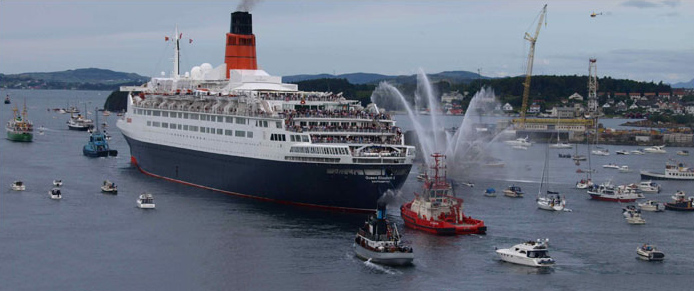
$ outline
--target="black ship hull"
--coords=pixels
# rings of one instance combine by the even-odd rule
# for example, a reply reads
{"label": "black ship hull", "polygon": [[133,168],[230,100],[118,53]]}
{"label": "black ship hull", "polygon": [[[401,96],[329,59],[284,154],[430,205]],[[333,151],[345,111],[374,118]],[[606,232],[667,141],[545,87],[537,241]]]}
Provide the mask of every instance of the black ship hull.
{"label": "black ship hull", "polygon": [[275,161],[209,153],[142,142],[125,136],[131,151],[131,161],[143,173],[168,180],[233,195],[242,196],[281,203],[315,207],[342,211],[359,212],[371,212],[376,208],[377,200],[388,190],[401,188],[413,166],[409,164],[388,165],[303,163],[284,161]]}

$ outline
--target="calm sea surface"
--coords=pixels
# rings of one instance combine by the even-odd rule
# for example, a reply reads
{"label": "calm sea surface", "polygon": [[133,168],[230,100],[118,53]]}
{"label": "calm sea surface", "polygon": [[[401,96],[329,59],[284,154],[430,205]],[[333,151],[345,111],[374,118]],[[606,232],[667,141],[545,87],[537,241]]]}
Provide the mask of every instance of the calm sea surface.
{"label": "calm sea surface", "polygon": [[[439,237],[405,229],[399,214],[399,204],[410,199],[420,186],[416,179],[418,168],[414,167],[400,194],[400,201],[389,206],[390,218],[395,221],[417,256],[412,267],[392,268],[366,263],[354,257],[352,248],[353,236],[367,215],[335,213],[257,201],[185,186],[143,175],[129,164],[129,147],[115,125],[117,116],[99,117],[113,137],[109,145],[120,152],[117,158],[86,158],[80,151],[89,136],[84,132],[69,131],[65,123],[69,116],[46,110],[74,105],[91,111],[102,106],[109,92],[89,91],[42,91],[0,90],[0,97],[10,94],[13,104],[0,106],[0,121],[5,122],[11,118],[11,106],[25,102],[36,128],[42,125],[46,128],[45,135],[35,134],[34,143],[16,143],[0,138],[0,290],[469,290],[545,289],[550,290],[683,290],[694,284],[694,213],[644,213],[647,224],[639,226],[628,225],[622,217],[620,203],[591,201],[585,192],[573,188],[575,182],[585,175],[576,173],[577,168],[587,169],[587,163],[577,166],[569,159],[555,159],[557,152],[571,153],[575,150],[552,150],[550,163],[552,187],[565,195],[572,212],[553,213],[536,209],[535,199],[544,162],[544,146],[534,145],[527,151],[510,150],[500,143],[490,145],[490,150],[507,163],[503,169],[475,169],[462,176],[476,185],[472,188],[459,186],[456,191],[465,201],[465,214],[484,220],[489,230],[485,236]],[[692,164],[694,156],[680,157],[674,154],[680,148],[667,148],[668,155],[615,156],[613,151],[635,147],[607,146],[612,156],[592,157],[595,181],[600,182],[611,179],[617,184],[638,182],[640,169],[662,170],[667,159],[674,158]],[[504,263],[497,259],[494,249],[538,238],[550,238],[550,253],[558,265],[550,272]],[[666,260],[660,264],[636,260],[635,248],[646,242],[655,244],[666,253]],[[520,185],[526,192],[526,198],[485,197],[481,194],[487,186],[501,190],[511,184]],[[694,182],[666,182],[661,194],[647,194],[647,198],[665,201],[679,188],[694,196]],[[154,193],[157,210],[142,210],[135,207],[135,199],[143,191]],[[63,179],[63,200],[54,201],[47,194],[54,179]],[[99,187],[105,178],[115,182],[120,190],[117,195],[101,194]],[[607,162],[628,165],[634,172],[624,173],[602,168]],[[23,192],[12,192],[9,187],[13,180],[23,180],[28,188]],[[445,117],[446,127],[458,126],[463,117]]]}

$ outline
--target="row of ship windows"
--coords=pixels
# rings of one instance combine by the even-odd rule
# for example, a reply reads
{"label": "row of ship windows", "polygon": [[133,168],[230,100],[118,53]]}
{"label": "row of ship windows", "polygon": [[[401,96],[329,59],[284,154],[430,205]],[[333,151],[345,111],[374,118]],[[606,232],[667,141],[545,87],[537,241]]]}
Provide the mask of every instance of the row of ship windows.
{"label": "row of ship windows", "polygon": [[[193,113],[163,111],[155,110],[135,109],[135,114],[151,116],[158,116],[165,117],[207,121],[216,122],[236,123],[237,124],[250,124],[249,119],[242,117],[235,117],[214,115]],[[269,125],[267,120],[255,120],[255,127],[268,127]],[[282,122],[276,120],[275,124],[277,128],[282,128]]]}
{"label": "row of ship windows", "polygon": [[290,150],[291,153],[296,153],[315,154],[338,155],[348,155],[349,153],[347,149],[345,148],[320,147],[319,147],[292,147]]}
{"label": "row of ship windows", "polygon": [[253,132],[251,131],[232,130],[215,128],[205,127],[201,127],[189,125],[170,123],[151,121],[147,121],[147,126],[166,128],[177,130],[191,131],[196,132],[213,134],[230,136],[241,137],[253,138]]}

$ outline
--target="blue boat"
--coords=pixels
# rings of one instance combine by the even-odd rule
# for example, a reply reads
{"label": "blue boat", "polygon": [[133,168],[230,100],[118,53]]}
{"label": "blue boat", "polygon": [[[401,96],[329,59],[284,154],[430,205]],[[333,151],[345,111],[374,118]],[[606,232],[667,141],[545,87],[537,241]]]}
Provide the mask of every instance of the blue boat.
{"label": "blue boat", "polygon": [[94,133],[90,134],[90,138],[88,143],[83,147],[83,155],[90,157],[98,157],[117,156],[117,150],[110,149],[104,134],[100,132],[96,131]]}

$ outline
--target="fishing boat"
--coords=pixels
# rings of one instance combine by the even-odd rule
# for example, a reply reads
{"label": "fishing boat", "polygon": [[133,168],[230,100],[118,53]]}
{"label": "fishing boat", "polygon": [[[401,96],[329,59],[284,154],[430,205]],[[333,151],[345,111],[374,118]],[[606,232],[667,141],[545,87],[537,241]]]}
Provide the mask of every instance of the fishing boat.
{"label": "fishing boat", "polygon": [[155,207],[153,195],[149,193],[141,193],[136,201],[137,203],[137,207],[143,209],[154,209]]}
{"label": "fishing boat", "polygon": [[487,188],[484,193],[484,196],[489,197],[496,197],[496,190],[493,188]]}
{"label": "fishing boat", "polygon": [[538,190],[538,195],[536,201],[538,208],[545,210],[554,211],[562,211],[565,209],[566,201],[558,192],[549,190],[550,169],[549,168],[549,149],[546,150],[545,160],[540,186]]}
{"label": "fishing boat", "polygon": [[679,211],[694,211],[694,197],[685,197],[685,191],[677,191],[677,193],[672,196],[674,202],[666,202],[664,207],[668,210]]}
{"label": "fishing boat", "polygon": [[694,169],[687,167],[684,163],[680,162],[676,162],[670,159],[665,166],[665,170],[663,173],[659,173],[643,170],[640,171],[641,179],[646,180],[646,179],[663,180],[694,180]]}
{"label": "fishing boat", "polygon": [[646,202],[640,203],[637,204],[641,210],[646,211],[657,212],[661,212],[665,210],[664,205],[661,203],[657,201],[651,200],[647,200]]}
{"label": "fishing boat", "polygon": [[101,191],[105,193],[116,194],[117,194],[117,186],[112,182],[108,180],[104,180],[102,185],[101,187]]}
{"label": "fishing boat", "polygon": [[637,247],[636,251],[639,258],[643,260],[650,261],[663,261],[665,256],[663,252],[659,251],[654,245],[646,244],[641,245],[643,246]]}
{"label": "fishing boat", "polygon": [[53,184],[55,187],[59,187],[63,185],[63,181],[58,179],[54,180],[53,179]]}
{"label": "fishing boat", "polygon": [[206,63],[192,68],[189,72],[181,72],[178,66],[180,59],[180,33],[171,38],[173,51],[173,67],[171,76],[154,77],[147,84],[120,88],[128,93],[126,100],[127,112],[117,120],[117,126],[130,147],[130,164],[144,174],[169,181],[226,194],[272,202],[341,211],[373,213],[379,197],[387,191],[400,189],[407,179],[415,158],[415,147],[405,144],[404,134],[389,113],[373,104],[363,106],[360,100],[349,99],[341,93],[300,91],[297,84],[282,83],[282,78],[258,69],[251,13],[239,11],[231,14],[231,31],[223,36],[225,48],[224,63],[216,67]]}
{"label": "fishing boat", "polygon": [[587,192],[593,200],[605,201],[614,202],[633,202],[644,197],[643,195],[626,187],[615,187],[610,180],[601,184],[597,187],[594,187],[588,190]]}
{"label": "fishing boat", "polygon": [[549,255],[548,248],[548,239],[543,240],[539,239],[535,241],[529,241],[518,244],[506,249],[496,249],[496,252],[499,256],[501,260],[512,263],[534,267],[545,267],[545,268],[554,266],[555,260]]}
{"label": "fishing boat", "polygon": [[644,224],[647,222],[641,216],[641,211],[638,209],[633,205],[628,205],[622,209],[622,212],[624,217],[629,224],[634,224],[639,225]]}
{"label": "fishing boat", "polygon": [[463,214],[463,199],[456,197],[453,191],[452,186],[447,180],[444,169],[446,168],[443,161],[444,155],[437,153],[432,154],[435,165],[431,168],[433,175],[429,175],[429,178],[423,182],[422,194],[415,193],[415,198],[401,206],[401,215],[404,221],[406,227],[439,235],[478,234],[485,234],[487,228],[482,220],[474,219]]}
{"label": "fishing boat", "polygon": [[508,197],[517,198],[522,198],[524,194],[520,186],[512,185],[503,190],[504,195]]}
{"label": "fishing boat", "polygon": [[644,150],[643,151],[647,153],[652,153],[663,154],[668,152],[664,149],[665,145],[661,145],[663,146],[655,146],[644,148]]}
{"label": "fishing boat", "polygon": [[11,183],[11,189],[15,191],[25,191],[26,189],[26,188],[25,184],[21,181],[13,181],[15,182]]}
{"label": "fishing boat", "polygon": [[414,258],[414,254],[412,248],[402,243],[401,236],[395,223],[391,223],[387,218],[385,203],[380,203],[377,207],[376,216],[371,216],[358,231],[355,238],[354,248],[357,257],[378,264],[399,266],[411,264]]}
{"label": "fishing boat", "polygon": [[22,115],[18,114],[18,108],[15,106],[13,109],[13,118],[7,122],[6,129],[7,135],[7,139],[12,141],[23,142],[31,142],[33,139],[33,123],[28,119],[28,115],[26,105],[25,103],[21,114]]}
{"label": "fishing boat", "polygon": [[57,200],[62,199],[61,189],[56,187],[57,188],[52,188],[52,189],[48,191],[48,193],[51,199]]}

